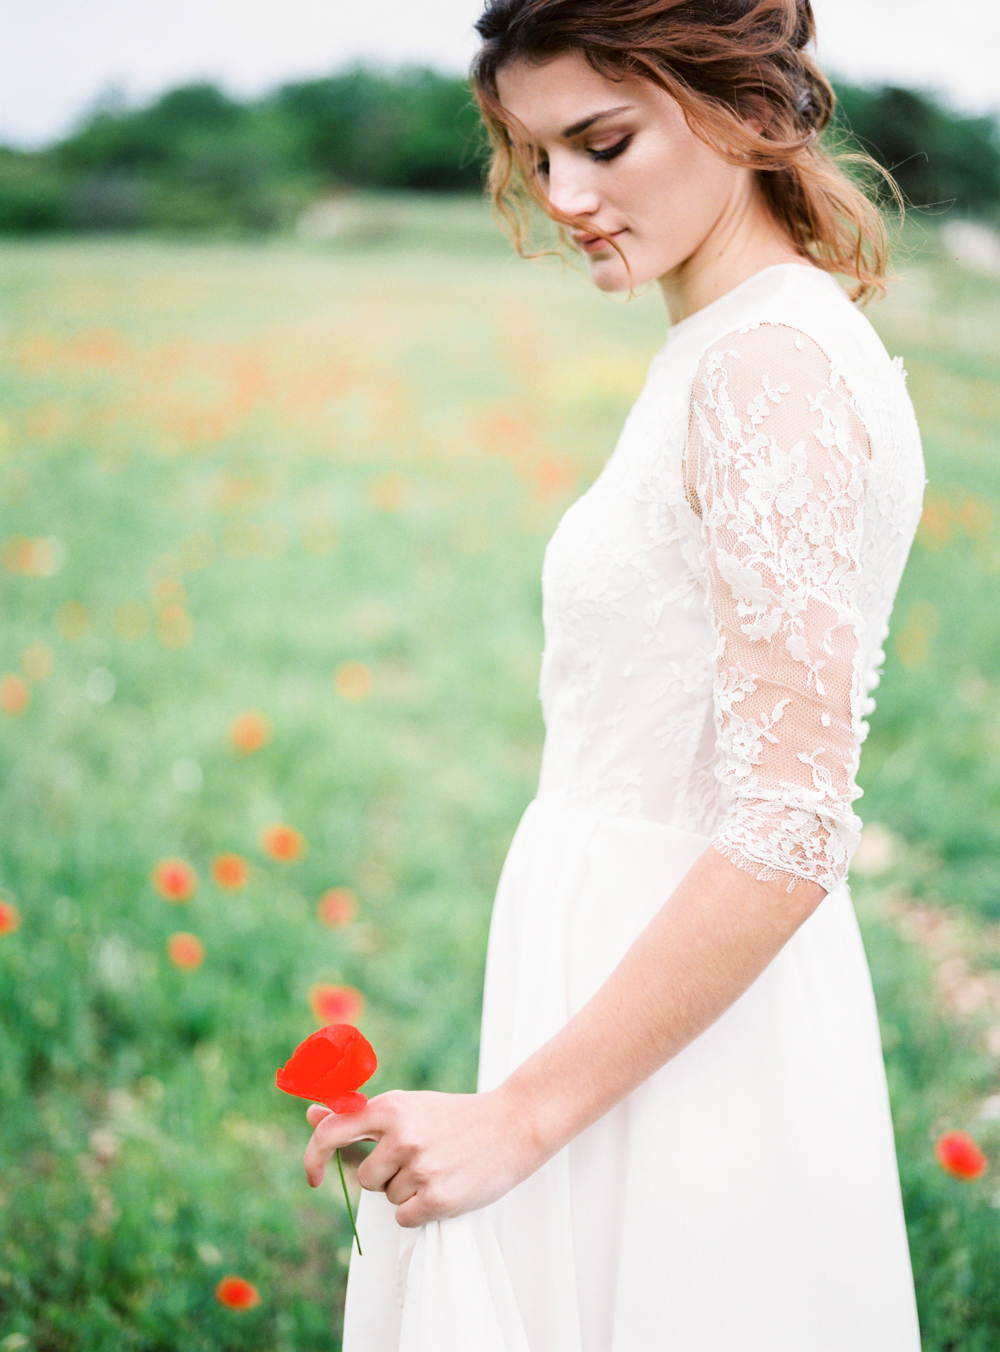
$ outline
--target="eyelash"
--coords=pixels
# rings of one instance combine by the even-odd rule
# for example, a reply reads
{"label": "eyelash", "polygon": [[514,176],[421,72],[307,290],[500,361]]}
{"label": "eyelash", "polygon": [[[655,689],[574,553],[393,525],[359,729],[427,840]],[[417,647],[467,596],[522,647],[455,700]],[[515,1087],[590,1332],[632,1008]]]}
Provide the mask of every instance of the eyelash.
{"label": "eyelash", "polygon": [[[630,133],[624,136],[617,142],[611,146],[601,150],[588,150],[591,159],[597,162],[608,162],[618,157],[627,149],[634,135]],[[548,174],[549,164],[548,159],[540,159],[537,165],[536,172],[540,177],[544,177]]]}
{"label": "eyelash", "polygon": [[618,142],[611,146],[601,150],[594,150],[589,152],[593,160],[600,162],[606,162],[614,159],[626,150],[632,139],[632,134],[626,134]]}

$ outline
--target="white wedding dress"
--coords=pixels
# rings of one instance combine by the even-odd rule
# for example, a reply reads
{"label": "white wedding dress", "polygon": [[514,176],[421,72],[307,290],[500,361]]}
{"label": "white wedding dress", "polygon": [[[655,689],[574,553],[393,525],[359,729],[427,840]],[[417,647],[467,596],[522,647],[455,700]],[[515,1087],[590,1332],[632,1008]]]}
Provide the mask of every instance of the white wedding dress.
{"label": "white wedding dress", "polygon": [[411,1231],[399,1228],[384,1194],[363,1193],[359,1225],[365,1256],[351,1258],[343,1352],[918,1352],[920,1340],[872,983],[845,878],[858,833],[855,776],[893,601],[920,512],[925,469],[903,371],[832,277],[805,263],[769,267],[672,328],[599,479],[566,513],[547,549],[543,579],[546,643],[540,679],[546,734],[539,790],[519,825],[501,875],[490,934],[482,1026],[480,1089],[492,1088],[555,1032],[596,991],[700,854],[711,846],[755,876],[816,880],[829,894],[768,968],[713,1026],[535,1174],[488,1209]]}

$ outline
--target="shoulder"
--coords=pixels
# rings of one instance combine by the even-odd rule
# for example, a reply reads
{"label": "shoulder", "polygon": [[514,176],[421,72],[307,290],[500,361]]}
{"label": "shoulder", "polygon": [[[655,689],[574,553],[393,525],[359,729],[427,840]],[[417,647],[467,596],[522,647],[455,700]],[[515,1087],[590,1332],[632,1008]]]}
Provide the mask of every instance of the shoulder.
{"label": "shoulder", "polygon": [[780,387],[799,387],[817,380],[825,384],[829,381],[835,364],[816,335],[787,321],[766,319],[736,328],[714,338],[700,354],[694,372],[693,393],[697,396],[734,382],[741,387],[762,390]]}
{"label": "shoulder", "polygon": [[786,265],[764,270],[695,316],[680,337],[677,356],[683,360],[689,380],[732,363],[747,369],[795,372],[836,373],[840,381],[859,392],[873,381],[894,381],[899,376],[871,322],[850,300],[834,278],[819,268],[806,265]]}

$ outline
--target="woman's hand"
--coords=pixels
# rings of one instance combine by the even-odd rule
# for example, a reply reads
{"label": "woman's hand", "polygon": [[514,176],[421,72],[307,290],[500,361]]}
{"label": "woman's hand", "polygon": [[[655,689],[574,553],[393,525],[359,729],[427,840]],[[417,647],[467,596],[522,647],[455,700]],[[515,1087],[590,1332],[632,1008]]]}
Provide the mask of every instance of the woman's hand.
{"label": "woman's hand", "polygon": [[436,1219],[462,1214],[494,1202],[544,1163],[545,1154],[534,1141],[512,1094],[502,1088],[486,1093],[465,1095],[430,1092],[393,1091],[374,1097],[360,1113],[338,1115],[319,1105],[310,1106],[306,1115],[314,1131],[303,1158],[309,1185],[318,1187],[337,1148],[358,1140],[375,1139],[376,1147],[358,1169],[358,1181],[366,1190],[383,1191],[397,1208],[396,1221],[403,1227],[417,1227]]}

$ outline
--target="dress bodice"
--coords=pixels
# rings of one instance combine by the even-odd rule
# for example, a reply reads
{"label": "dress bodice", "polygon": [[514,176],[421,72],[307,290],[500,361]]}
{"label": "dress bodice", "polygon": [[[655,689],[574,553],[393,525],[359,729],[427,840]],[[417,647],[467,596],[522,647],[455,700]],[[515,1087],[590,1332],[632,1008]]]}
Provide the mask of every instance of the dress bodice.
{"label": "dress bodice", "polygon": [[900,359],[891,360],[873,328],[829,275],[806,263],[767,268],[672,328],[609,460],[592,487],[568,509],[547,548],[543,573],[545,641],[540,687],[546,730],[539,796],[609,815],[645,818],[709,836],[723,854],[759,877],[809,877],[829,890],[843,880],[858,833],[856,772],[896,591],[920,514],[925,477],[919,435]]}

